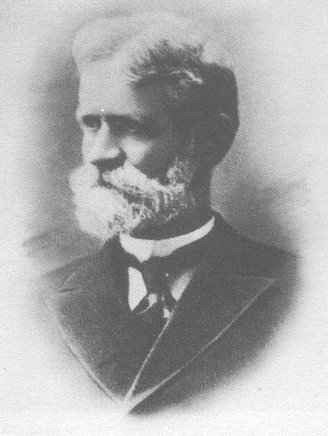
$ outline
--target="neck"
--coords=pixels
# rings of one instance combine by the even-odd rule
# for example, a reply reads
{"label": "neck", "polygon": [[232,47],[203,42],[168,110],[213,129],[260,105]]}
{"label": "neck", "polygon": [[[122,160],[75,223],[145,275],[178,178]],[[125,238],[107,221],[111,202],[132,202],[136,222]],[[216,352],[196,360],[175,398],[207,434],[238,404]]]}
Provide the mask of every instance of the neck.
{"label": "neck", "polygon": [[185,234],[189,233],[201,227],[208,222],[211,218],[213,214],[209,208],[201,210],[197,212],[189,213],[184,214],[161,226],[147,226],[147,228],[136,230],[130,235],[136,238],[143,239],[147,239],[158,240],[171,238],[179,236]]}

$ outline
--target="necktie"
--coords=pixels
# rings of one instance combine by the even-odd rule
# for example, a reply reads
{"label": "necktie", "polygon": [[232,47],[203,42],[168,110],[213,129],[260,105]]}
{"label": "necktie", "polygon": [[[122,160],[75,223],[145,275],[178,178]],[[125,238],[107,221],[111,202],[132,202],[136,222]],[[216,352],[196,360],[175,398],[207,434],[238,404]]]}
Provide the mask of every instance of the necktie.
{"label": "necktie", "polygon": [[175,306],[176,302],[170,292],[167,282],[167,278],[168,274],[165,272],[162,258],[154,257],[147,261],[142,263],[139,268],[143,276],[147,291],[147,295],[142,299],[133,311],[136,317],[142,318],[145,323],[150,324],[157,320],[168,320],[171,316],[171,314]]}
{"label": "necktie", "polygon": [[132,267],[139,270],[141,272],[147,291],[147,295],[141,299],[138,305],[134,308],[133,313],[137,318],[141,320],[146,324],[153,324],[159,322],[165,323],[170,317],[176,303],[176,301],[171,294],[167,282],[168,276],[167,269],[167,265],[161,257],[153,257],[144,262],[141,262],[132,255],[128,253],[122,253],[124,264],[125,262],[126,267]]}
{"label": "necktie", "polygon": [[176,304],[176,301],[170,292],[168,285],[168,272],[171,272],[193,267],[203,262],[206,253],[212,236],[211,232],[201,239],[193,243],[179,249],[169,256],[165,257],[152,257],[148,260],[144,262],[140,262],[132,255],[121,250],[122,262],[128,267],[130,266],[139,270],[143,277],[147,291],[147,294],[133,310],[133,314],[147,324],[152,324],[160,322],[163,324],[170,318]]}

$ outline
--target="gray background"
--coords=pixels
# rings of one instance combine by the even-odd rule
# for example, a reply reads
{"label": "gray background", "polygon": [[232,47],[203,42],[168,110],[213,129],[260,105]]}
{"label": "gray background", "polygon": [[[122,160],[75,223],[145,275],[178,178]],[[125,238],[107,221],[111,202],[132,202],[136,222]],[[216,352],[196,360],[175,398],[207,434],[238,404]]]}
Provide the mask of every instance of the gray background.
{"label": "gray background", "polygon": [[213,204],[239,231],[259,240],[302,254],[300,276],[294,309],[270,346],[252,370],[197,404],[173,414],[141,420],[130,419],[117,427],[117,415],[68,356],[69,365],[56,350],[55,341],[46,342],[35,323],[30,303],[30,289],[26,284],[35,274],[95,250],[97,246],[81,234],[74,223],[67,181],[71,169],[80,163],[79,134],[74,121],[77,83],[69,56],[71,36],[81,23],[119,6],[129,10],[134,3],[78,0],[28,1],[1,1],[1,146],[0,174],[2,214],[0,240],[1,244],[0,383],[0,430],[5,434],[86,434],[255,435],[308,435],[327,434],[327,387],[328,383],[327,320],[328,222],[327,153],[328,63],[327,1],[300,0],[280,1],[141,1],[135,7],[159,6],[171,10],[185,10],[204,18],[221,31],[228,48],[233,53],[240,94],[241,127],[233,149],[217,170],[213,184]]}

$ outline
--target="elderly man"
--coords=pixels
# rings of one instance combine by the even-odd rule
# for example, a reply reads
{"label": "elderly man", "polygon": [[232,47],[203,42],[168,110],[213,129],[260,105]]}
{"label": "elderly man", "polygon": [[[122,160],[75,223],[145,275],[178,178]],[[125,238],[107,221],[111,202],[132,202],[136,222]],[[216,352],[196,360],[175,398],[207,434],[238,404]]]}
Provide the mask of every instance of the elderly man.
{"label": "elderly man", "polygon": [[237,234],[210,206],[211,172],[231,147],[239,124],[238,113],[237,85],[228,54],[204,29],[188,19],[166,14],[143,14],[122,18],[100,19],[80,29],[74,40],[73,53],[80,75],[79,103],[76,114],[83,133],[82,150],[84,165],[73,173],[71,182],[76,206],[76,215],[81,229],[104,241],[102,250],[95,256],[80,260],[56,272],[56,281],[62,283],[46,298],[60,326],[64,339],[91,377],[107,395],[131,409],[147,398],[148,405],[157,401],[161,404],[186,397],[195,387],[204,388],[222,375],[217,364],[232,373],[250,352],[254,330],[262,327],[258,315],[266,305],[263,295],[275,294],[273,286],[285,255],[278,250],[251,241]]}

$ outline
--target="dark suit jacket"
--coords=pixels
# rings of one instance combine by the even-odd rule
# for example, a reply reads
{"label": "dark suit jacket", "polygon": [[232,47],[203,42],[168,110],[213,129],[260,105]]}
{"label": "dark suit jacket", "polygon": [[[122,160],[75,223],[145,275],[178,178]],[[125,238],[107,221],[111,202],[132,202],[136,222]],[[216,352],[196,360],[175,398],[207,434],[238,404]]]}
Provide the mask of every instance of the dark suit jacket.
{"label": "dark suit jacket", "polygon": [[271,328],[272,306],[282,306],[281,291],[277,285],[284,264],[288,256],[280,250],[253,242],[237,233],[217,214],[208,251],[202,263],[178,303],[172,318],[161,333],[152,331],[133,317],[128,305],[127,293],[128,285],[125,273],[118,262],[118,241],[113,241],[105,245],[97,255],[82,259],[54,272],[48,279],[50,291],[45,292],[47,305],[52,313],[66,342],[91,377],[107,395],[128,409],[144,411],[182,400],[215,384],[235,372],[252,358],[269,338],[271,332],[265,331]]}

